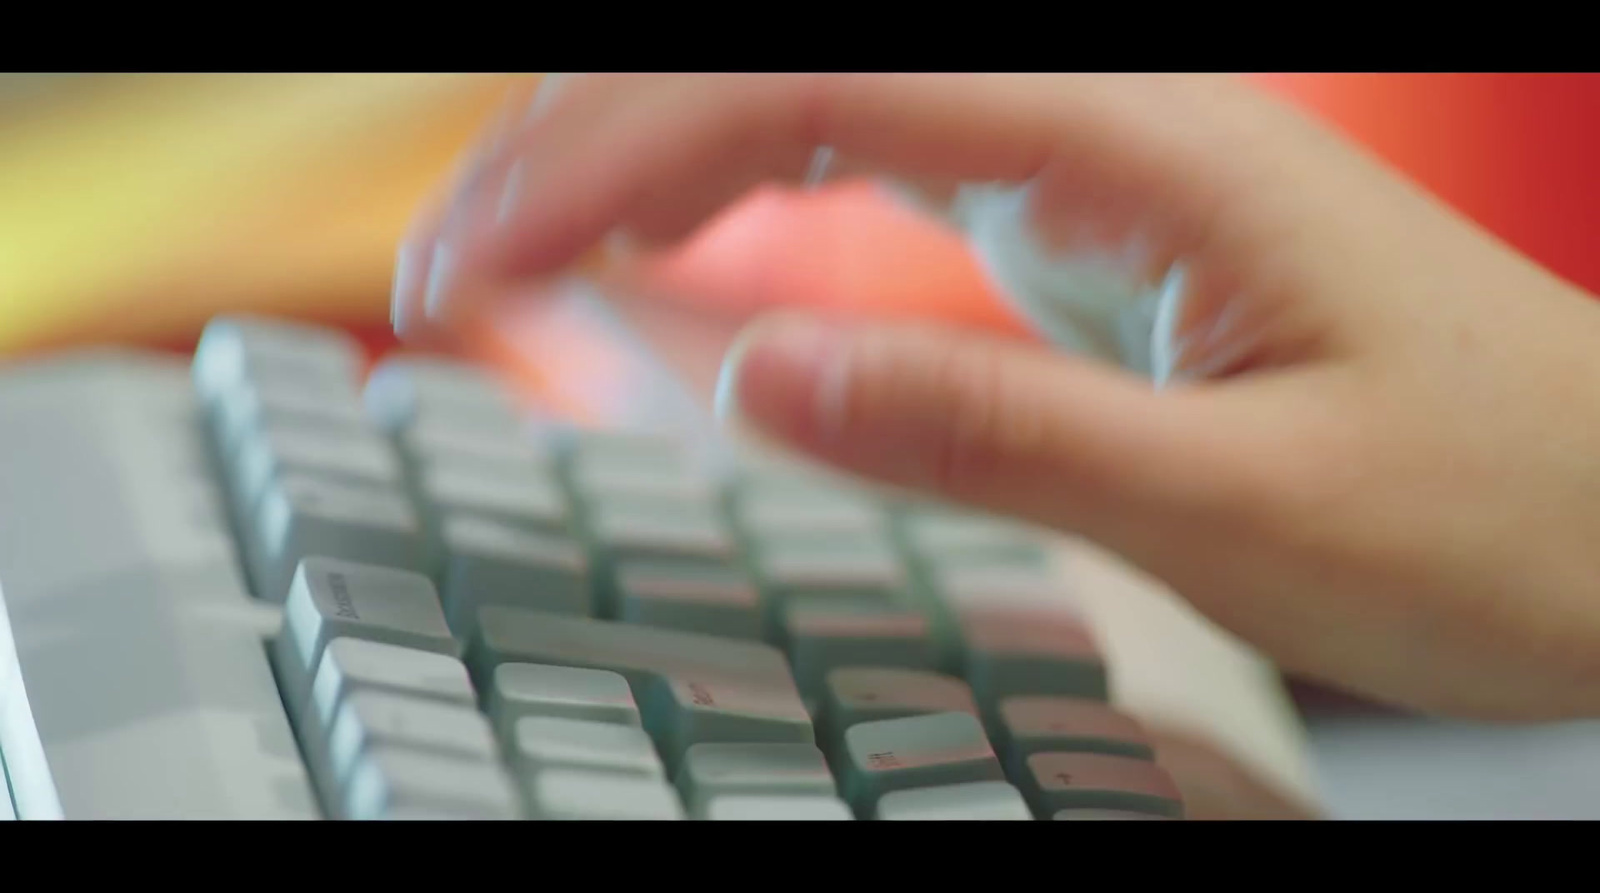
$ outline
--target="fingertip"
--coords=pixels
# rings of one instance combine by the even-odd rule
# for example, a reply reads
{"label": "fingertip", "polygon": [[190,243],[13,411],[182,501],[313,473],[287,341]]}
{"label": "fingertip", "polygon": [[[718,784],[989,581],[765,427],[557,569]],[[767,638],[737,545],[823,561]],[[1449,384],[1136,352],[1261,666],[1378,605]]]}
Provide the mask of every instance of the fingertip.
{"label": "fingertip", "polygon": [[805,443],[836,429],[841,408],[837,399],[842,395],[841,376],[834,371],[842,360],[837,332],[817,318],[792,312],[760,319],[742,332],[726,352],[715,393],[715,411],[722,424],[752,428],[778,440]]}

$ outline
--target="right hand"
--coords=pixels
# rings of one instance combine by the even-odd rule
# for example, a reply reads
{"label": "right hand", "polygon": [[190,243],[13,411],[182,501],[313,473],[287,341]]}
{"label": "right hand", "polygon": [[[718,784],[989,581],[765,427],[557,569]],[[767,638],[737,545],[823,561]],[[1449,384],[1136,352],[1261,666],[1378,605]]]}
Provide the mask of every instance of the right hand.
{"label": "right hand", "polygon": [[[788,314],[759,322],[744,336],[734,379],[742,419],[789,446],[849,471],[1096,539],[1165,581],[1209,616],[1292,670],[1393,703],[1462,716],[1522,719],[1600,716],[1600,308],[1332,135],[1229,77],[981,75],[693,76],[577,76],[491,148],[445,209],[424,217],[403,254],[412,272],[448,257],[452,274],[434,294],[434,314],[409,313],[423,331],[473,301],[498,299],[523,280],[555,273],[620,229],[651,242],[674,242],[761,179],[796,179],[818,145],[904,177],[935,181],[1034,180],[1039,226],[1069,249],[1075,237],[1114,247],[1136,235],[1151,242],[1150,271],[1181,258],[1193,272],[1182,324],[1189,382],[1163,391],[1113,369],[1017,343],[925,325],[855,323]],[[424,288],[397,291],[397,306],[420,310]]]}

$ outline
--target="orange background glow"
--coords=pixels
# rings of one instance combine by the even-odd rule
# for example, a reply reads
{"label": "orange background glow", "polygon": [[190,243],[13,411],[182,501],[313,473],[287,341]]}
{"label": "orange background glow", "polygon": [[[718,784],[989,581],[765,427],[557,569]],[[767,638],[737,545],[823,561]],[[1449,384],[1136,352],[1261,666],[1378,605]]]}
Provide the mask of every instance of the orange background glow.
{"label": "orange background glow", "polygon": [[[394,249],[412,213],[436,188],[510,83],[502,77],[394,75],[134,77],[0,120],[0,353],[14,354],[62,344],[112,340],[187,346],[212,312],[245,309],[284,312],[349,326],[387,347],[387,291]],[[1325,118],[1532,257],[1595,292],[1600,286],[1600,75],[1294,74],[1253,78]],[[759,192],[655,271],[656,284],[715,303],[817,301],[869,312],[912,312],[1015,330],[1018,324],[989,293],[959,242],[873,199],[869,191],[842,189],[820,197]]]}

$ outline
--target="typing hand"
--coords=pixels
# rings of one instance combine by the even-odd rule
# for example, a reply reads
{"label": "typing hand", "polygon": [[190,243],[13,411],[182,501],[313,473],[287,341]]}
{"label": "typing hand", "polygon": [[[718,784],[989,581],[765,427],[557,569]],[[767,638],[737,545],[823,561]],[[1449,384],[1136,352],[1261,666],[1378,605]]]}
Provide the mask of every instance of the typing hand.
{"label": "typing hand", "polygon": [[1293,670],[1390,702],[1443,713],[1510,720],[1600,715],[1600,307],[1292,111],[1229,77],[940,75],[567,77],[495,132],[447,205],[422,219],[403,251],[395,304],[412,333],[464,306],[572,265],[619,231],[645,243],[672,242],[759,181],[800,179],[818,146],[914,182],[1033,181],[1036,228],[1062,251],[1142,242],[1150,276],[1181,260],[1190,273],[1179,329],[1180,383],[1162,390],[1107,366],[1017,343],[925,325],[855,323],[789,314],[760,321],[743,337],[730,379],[740,420],[799,450],[853,472],[1053,526],[1097,541],[1165,580],[1203,612]]}

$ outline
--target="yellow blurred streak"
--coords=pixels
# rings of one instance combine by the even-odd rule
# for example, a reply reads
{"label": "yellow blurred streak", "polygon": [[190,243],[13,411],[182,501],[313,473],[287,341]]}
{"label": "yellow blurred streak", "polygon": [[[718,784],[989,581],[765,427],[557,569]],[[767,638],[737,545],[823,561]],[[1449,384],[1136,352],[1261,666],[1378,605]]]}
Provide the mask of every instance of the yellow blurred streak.
{"label": "yellow blurred streak", "polygon": [[270,309],[354,322],[380,319],[394,247],[411,215],[514,81],[504,75],[337,75],[141,76],[0,128],[0,351],[65,341],[177,337],[218,310]]}

